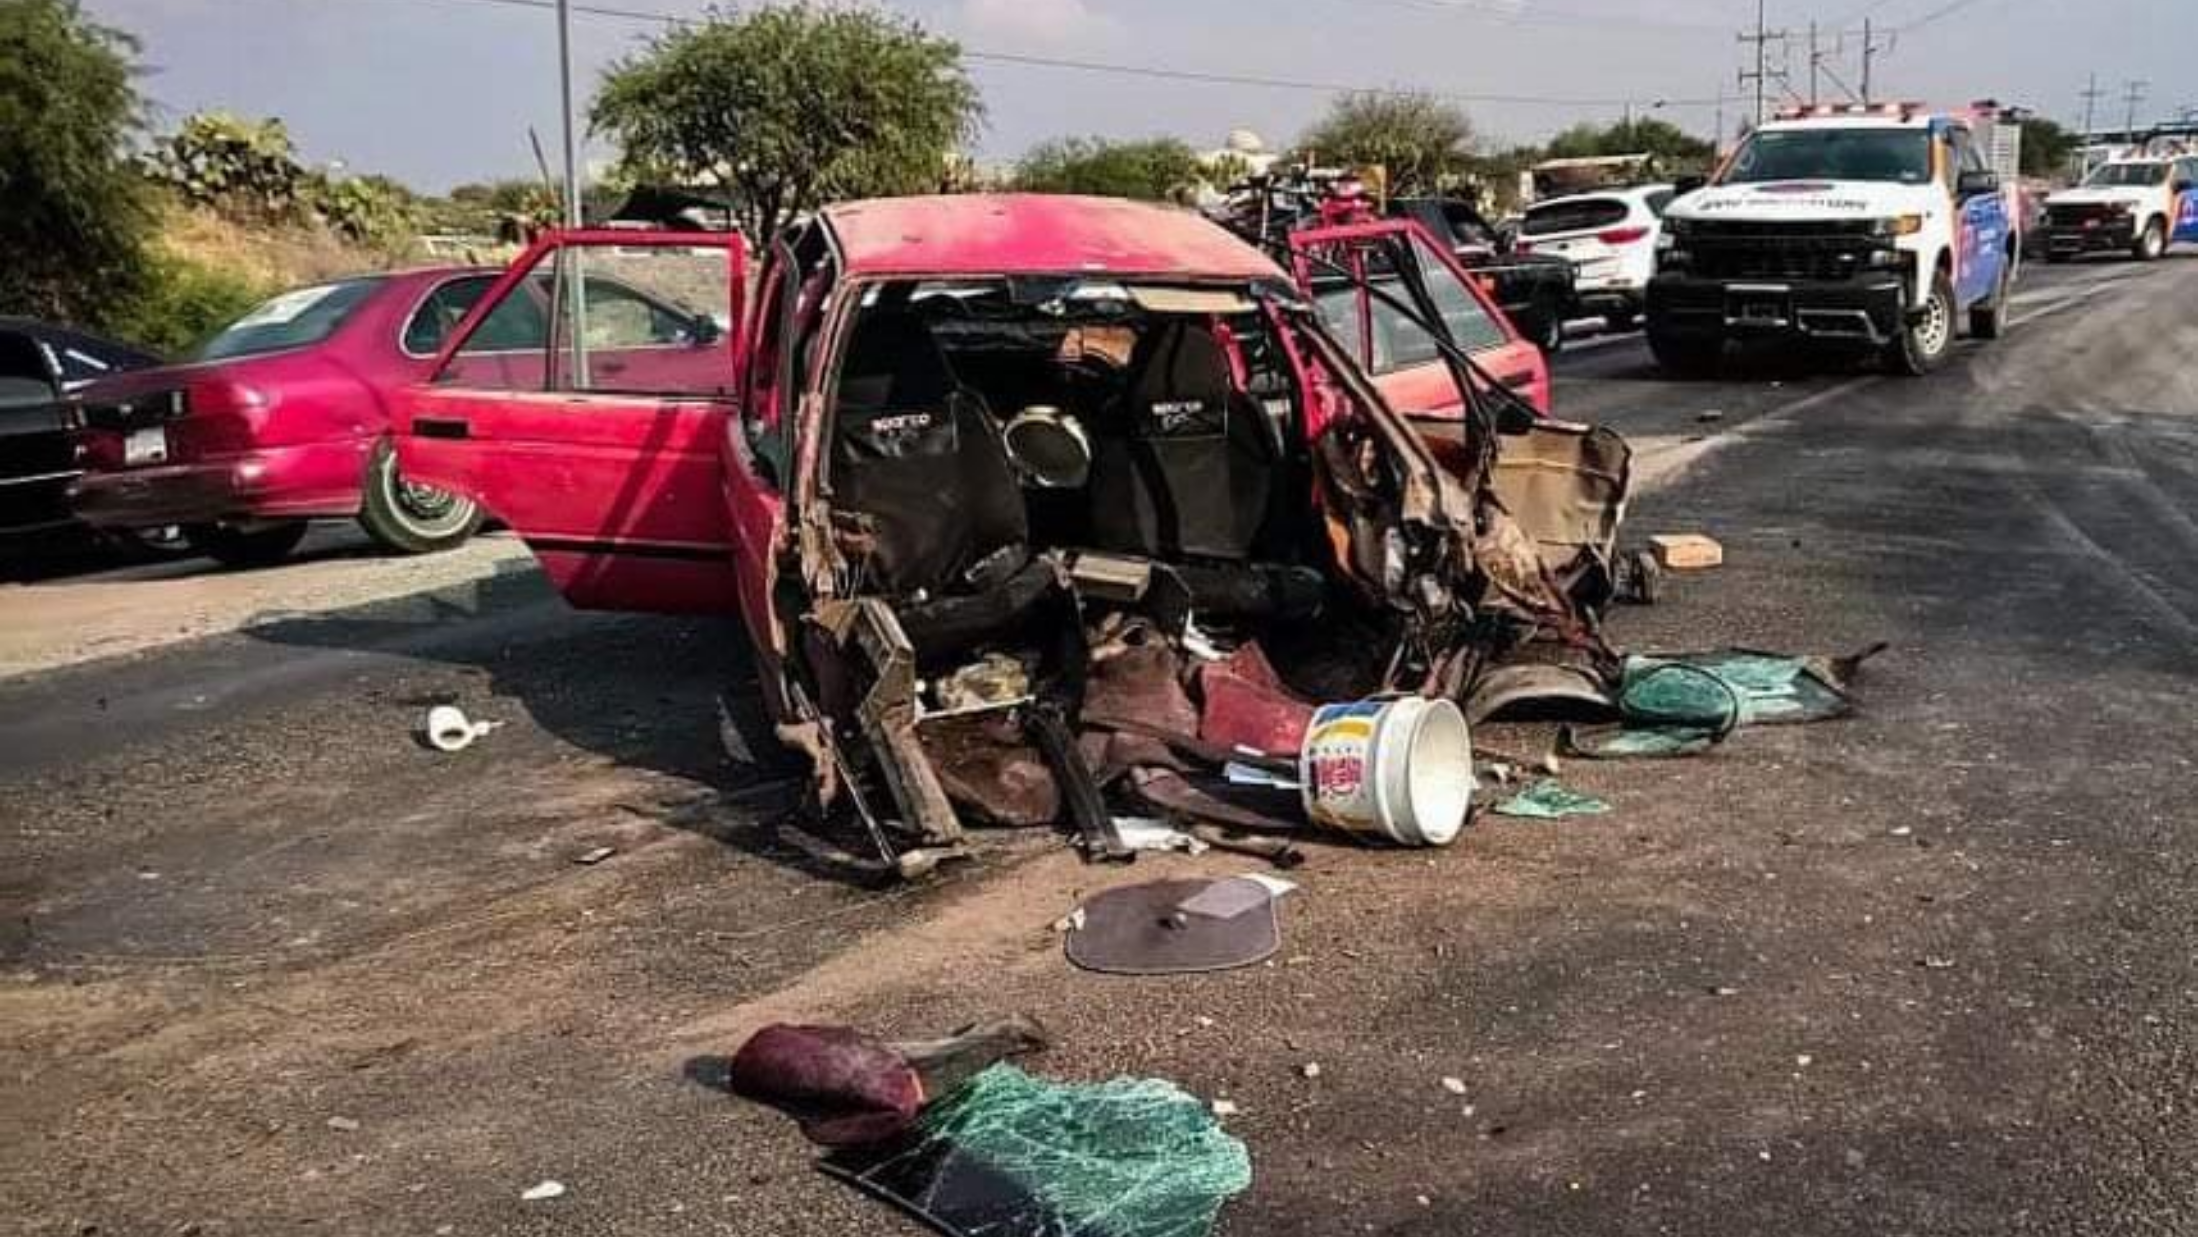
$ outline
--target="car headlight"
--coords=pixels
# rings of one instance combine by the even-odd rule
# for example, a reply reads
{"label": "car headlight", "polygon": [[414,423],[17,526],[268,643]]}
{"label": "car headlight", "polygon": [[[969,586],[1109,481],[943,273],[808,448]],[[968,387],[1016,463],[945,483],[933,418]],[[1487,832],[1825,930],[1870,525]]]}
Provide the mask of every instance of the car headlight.
{"label": "car headlight", "polygon": [[1921,231],[1925,217],[1920,214],[1906,214],[1889,218],[1882,218],[1874,221],[1873,231],[1875,235],[1886,237],[1896,237],[1912,235]]}

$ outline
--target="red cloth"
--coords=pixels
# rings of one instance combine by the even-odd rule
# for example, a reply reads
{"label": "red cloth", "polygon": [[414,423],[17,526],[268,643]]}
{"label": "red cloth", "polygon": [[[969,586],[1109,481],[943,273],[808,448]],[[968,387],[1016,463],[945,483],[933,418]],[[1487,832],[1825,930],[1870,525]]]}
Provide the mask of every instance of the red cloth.
{"label": "red cloth", "polygon": [[884,1140],[904,1131],[915,1119],[926,1101],[922,1082],[914,1066],[895,1048],[847,1027],[774,1024],[757,1031],[732,1058],[728,1077],[733,1091],[740,1096],[776,1107],[794,1117],[811,1140],[825,1146],[848,1146]]}

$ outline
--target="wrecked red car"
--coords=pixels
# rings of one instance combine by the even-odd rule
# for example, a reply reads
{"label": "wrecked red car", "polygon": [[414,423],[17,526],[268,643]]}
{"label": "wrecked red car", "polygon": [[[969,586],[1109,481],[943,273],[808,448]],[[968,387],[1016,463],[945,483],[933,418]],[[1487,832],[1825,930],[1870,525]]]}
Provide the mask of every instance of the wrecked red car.
{"label": "wrecked red car", "polygon": [[[1104,854],[1118,811],[1257,821],[1200,780],[1228,758],[1285,764],[1310,705],[1399,692],[1458,698],[1485,668],[1527,646],[1591,659],[1626,480],[1624,445],[1612,435],[1546,421],[1450,336],[1436,283],[1407,228],[1322,237],[1305,251],[1302,282],[1220,227],[1191,214],[1123,201],[1015,195],[882,200],[831,207],[776,237],[751,283],[736,235],[579,231],[548,237],[523,256],[452,335],[429,381],[399,398],[395,427],[405,475],[471,497],[524,538],[562,592],[579,607],[739,614],[751,638],[775,735],[810,758],[817,801],[859,818],[886,863],[909,875],[961,850],[965,823],[1071,825]],[[1430,334],[1450,390],[1409,418],[1377,387],[1306,288],[1341,280]],[[631,366],[603,341],[588,288],[599,276],[661,294],[740,326],[675,372]],[[491,364],[475,337],[504,297],[548,286],[551,328],[539,364]]]}

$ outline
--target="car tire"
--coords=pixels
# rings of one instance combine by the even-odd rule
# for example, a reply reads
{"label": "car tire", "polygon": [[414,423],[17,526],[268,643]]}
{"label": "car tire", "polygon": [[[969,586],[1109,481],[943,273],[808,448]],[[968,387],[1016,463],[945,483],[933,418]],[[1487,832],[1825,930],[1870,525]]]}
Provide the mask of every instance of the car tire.
{"label": "car tire", "polygon": [[1889,366],[1894,372],[1910,376],[1921,376],[1935,370],[1950,352],[1955,332],[1955,297],[1949,277],[1942,271],[1934,276],[1929,297],[1913,320],[1905,322],[1886,354]]}
{"label": "car tire", "polygon": [[1969,330],[1972,337],[1981,340],[1995,340],[2001,338],[2005,331],[2014,260],[2010,259],[2003,267],[1992,295],[1989,300],[1971,308],[1969,316]]}
{"label": "car tire", "polygon": [[271,566],[283,560],[300,544],[309,527],[303,520],[242,528],[226,525],[193,525],[184,529],[184,536],[194,549],[228,568],[247,569]]}
{"label": "car tire", "polygon": [[1646,334],[1649,349],[1659,367],[1667,373],[1683,378],[1695,378],[1713,375],[1721,364],[1724,353],[1724,342],[1721,338],[1672,335],[1659,332],[1651,326]]}
{"label": "car tire", "polygon": [[1545,355],[1554,355],[1562,349],[1563,341],[1564,315],[1552,307],[1538,306],[1525,313],[1519,325],[1522,333]]}
{"label": "car tire", "polygon": [[393,440],[384,438],[377,444],[365,474],[359,523],[371,538],[386,549],[405,554],[425,554],[454,548],[469,539],[481,526],[483,515],[476,502],[440,490],[406,482],[397,469]]}
{"label": "car tire", "polygon": [[2166,229],[2163,219],[2155,217],[2147,221],[2133,248],[2133,255],[2137,260],[2148,262],[2158,260],[2165,254],[2167,247]]}

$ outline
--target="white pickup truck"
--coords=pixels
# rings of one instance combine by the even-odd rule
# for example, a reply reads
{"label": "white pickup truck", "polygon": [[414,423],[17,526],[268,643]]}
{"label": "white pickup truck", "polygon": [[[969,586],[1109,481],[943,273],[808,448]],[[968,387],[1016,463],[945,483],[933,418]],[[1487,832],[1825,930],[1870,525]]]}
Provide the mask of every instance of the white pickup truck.
{"label": "white pickup truck", "polygon": [[2045,203],[2049,260],[2058,262],[2098,251],[2123,252],[2142,260],[2158,259],[2175,242],[2198,242],[2198,156],[2123,158],[2100,165],[2078,186],[2051,194]]}
{"label": "white pickup truck", "polygon": [[1964,313],[1972,336],[1994,339],[2001,333],[2020,255],[2010,188],[1992,166],[2019,152],[2019,130],[1984,106],[1957,112],[1930,112],[1911,105],[1845,105],[1791,112],[1751,133],[1706,186],[1672,201],[1664,216],[1658,268],[1646,298],[1647,339],[1660,365],[1679,373],[1709,370],[1730,340],[1761,338],[1879,352],[1897,372],[1921,375],[1946,356]]}

